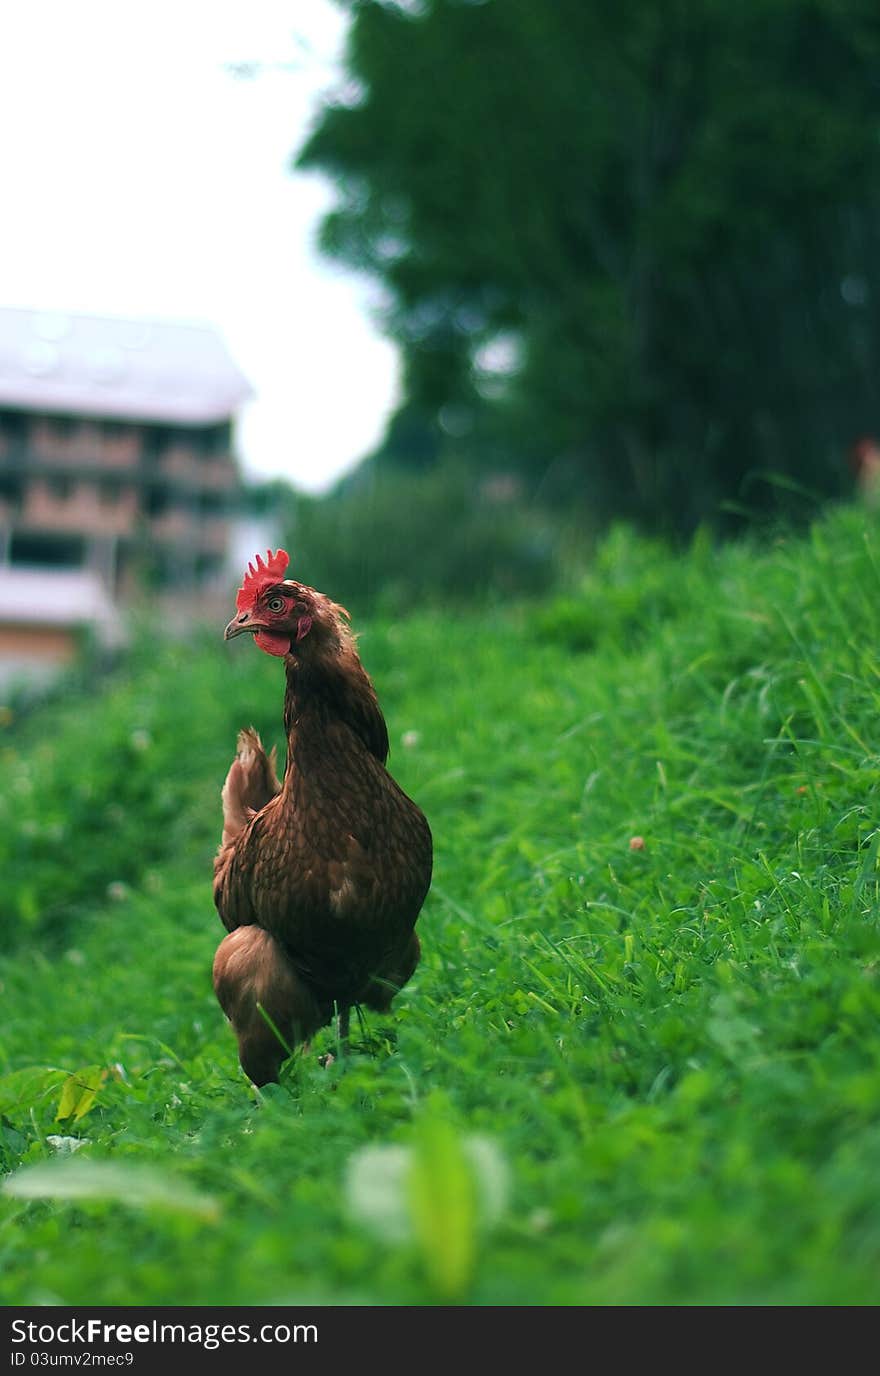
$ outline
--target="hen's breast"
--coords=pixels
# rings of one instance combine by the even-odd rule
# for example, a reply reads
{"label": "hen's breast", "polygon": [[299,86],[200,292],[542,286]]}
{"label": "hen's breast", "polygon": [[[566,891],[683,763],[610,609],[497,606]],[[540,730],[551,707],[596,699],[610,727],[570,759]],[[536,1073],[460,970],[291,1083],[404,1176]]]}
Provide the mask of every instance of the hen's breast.
{"label": "hen's breast", "polygon": [[361,747],[344,728],[323,738],[321,751],[298,748],[289,766],[282,791],[254,821],[250,840],[254,853],[251,896],[256,921],[279,939],[303,972],[324,984],[359,982],[411,932],[430,884],[432,863],[431,834],[424,816],[373,755]]}

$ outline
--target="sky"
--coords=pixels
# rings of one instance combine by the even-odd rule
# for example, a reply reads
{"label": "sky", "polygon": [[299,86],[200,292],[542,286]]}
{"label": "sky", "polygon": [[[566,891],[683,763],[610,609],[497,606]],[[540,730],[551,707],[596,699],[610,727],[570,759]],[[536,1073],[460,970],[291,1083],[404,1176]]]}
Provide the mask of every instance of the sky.
{"label": "sky", "polygon": [[246,475],[254,480],[281,475],[305,491],[323,492],[377,442],[399,393],[397,351],[379,332],[377,287],[319,257],[315,240],[321,215],[334,203],[333,186],[322,177],[291,172],[291,161],[328,93],[344,83],[339,62],[345,29],[345,14],[329,0],[31,0],[0,6],[0,306],[212,322],[257,394],[242,410],[236,443]]}

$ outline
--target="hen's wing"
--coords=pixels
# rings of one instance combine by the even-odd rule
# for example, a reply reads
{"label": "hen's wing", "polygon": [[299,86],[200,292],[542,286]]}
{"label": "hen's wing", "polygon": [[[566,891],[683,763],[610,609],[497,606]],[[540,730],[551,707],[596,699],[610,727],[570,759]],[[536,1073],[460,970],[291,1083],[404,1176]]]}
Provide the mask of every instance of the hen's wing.
{"label": "hen's wing", "polygon": [[279,793],[281,787],[276,774],[276,753],[274,749],[267,755],[257,732],[252,727],[239,732],[236,756],[231,766],[222,790],[223,826],[221,845],[214,863],[214,899],[225,925],[231,931],[247,917],[226,910],[223,900],[229,870],[235,850],[235,843],[258,812]]}

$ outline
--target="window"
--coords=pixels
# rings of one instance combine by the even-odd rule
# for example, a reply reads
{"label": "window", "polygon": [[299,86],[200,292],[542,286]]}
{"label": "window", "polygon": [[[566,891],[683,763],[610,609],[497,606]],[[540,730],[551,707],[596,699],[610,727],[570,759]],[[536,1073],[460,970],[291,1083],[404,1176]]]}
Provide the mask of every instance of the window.
{"label": "window", "polygon": [[22,497],[23,483],[21,478],[13,475],[0,474],[0,502],[5,502],[16,507],[20,505]]}
{"label": "window", "polygon": [[74,568],[83,566],[85,553],[85,541],[79,537],[56,536],[42,536],[13,533],[10,544],[9,560],[12,565],[36,565]]}
{"label": "window", "polygon": [[143,438],[143,450],[145,458],[149,460],[156,460],[167,447],[169,442],[169,432],[167,427],[156,425],[145,426]]}
{"label": "window", "polygon": [[0,415],[0,434],[16,445],[21,443],[25,436],[26,426],[24,413],[12,410],[1,410]]}
{"label": "window", "polygon": [[167,488],[158,486],[147,490],[144,501],[146,513],[151,516],[159,516],[167,510],[169,505],[169,492]]}
{"label": "window", "polygon": [[224,513],[227,509],[228,505],[226,494],[221,492],[208,491],[201,493],[200,502],[201,511],[207,515],[216,515]]}
{"label": "window", "polygon": [[214,426],[203,432],[204,436],[203,452],[209,456],[223,456],[231,453],[231,424],[227,421]]}

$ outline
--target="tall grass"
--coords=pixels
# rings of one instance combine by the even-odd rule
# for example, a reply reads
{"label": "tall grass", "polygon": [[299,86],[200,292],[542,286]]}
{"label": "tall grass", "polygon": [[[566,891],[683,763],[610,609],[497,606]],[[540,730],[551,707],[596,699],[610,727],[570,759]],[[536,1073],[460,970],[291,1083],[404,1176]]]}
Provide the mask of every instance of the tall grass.
{"label": "tall grass", "polygon": [[148,645],[100,697],[81,697],[8,727],[1,755],[0,850],[4,934],[0,1157],[8,1174],[0,1205],[0,1298],[4,1303],[254,1303],[875,1304],[880,1296],[878,886],[880,532],[861,512],[839,511],[801,537],[713,549],[701,540],[682,558],[617,531],[578,592],[477,615],[450,608],[365,626],[360,645],[390,723],[393,773],[426,810],[436,837],[435,883],[420,922],[424,961],[390,1015],[357,1026],[351,1054],[322,1069],[319,1054],[335,1048],[332,1028],[288,1065],[282,1085],[258,1095],[244,1080],[210,987],[210,960],[221,933],[210,903],[210,859],[219,831],[219,790],[238,726],[252,721],[269,739],[280,737],[281,672],[248,644]]}

